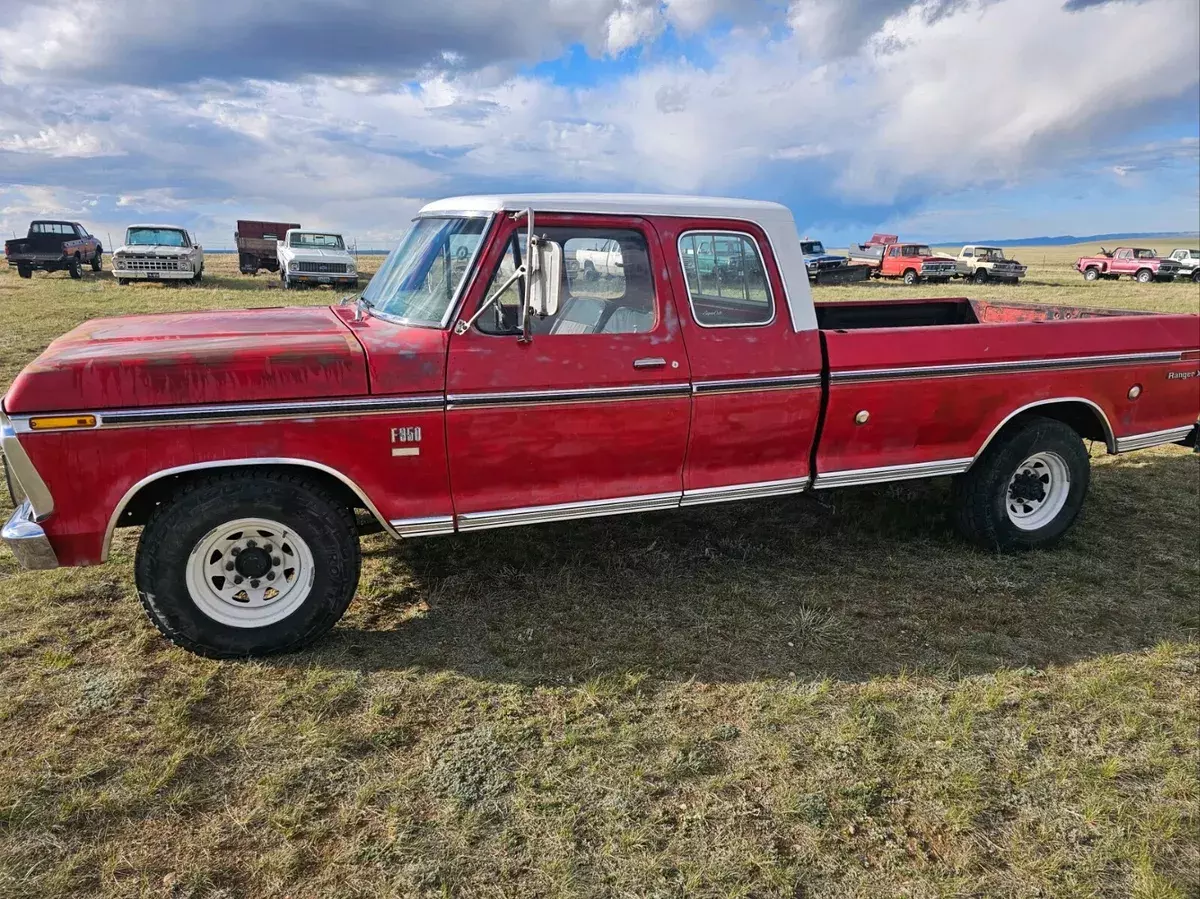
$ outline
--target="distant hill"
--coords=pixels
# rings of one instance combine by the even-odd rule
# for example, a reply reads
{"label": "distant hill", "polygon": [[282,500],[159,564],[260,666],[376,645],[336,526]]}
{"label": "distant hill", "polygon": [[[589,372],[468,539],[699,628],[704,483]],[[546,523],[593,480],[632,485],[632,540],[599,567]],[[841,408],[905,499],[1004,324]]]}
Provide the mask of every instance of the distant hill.
{"label": "distant hill", "polygon": [[1102,243],[1106,245],[1131,242],[1155,240],[1159,241],[1168,239],[1195,245],[1198,235],[1194,232],[1143,232],[1141,233],[1122,233],[1079,236],[1072,235],[1046,236],[1015,239],[947,241],[938,241],[939,245],[951,243],[988,245],[1001,247],[1058,246],[1086,243]]}

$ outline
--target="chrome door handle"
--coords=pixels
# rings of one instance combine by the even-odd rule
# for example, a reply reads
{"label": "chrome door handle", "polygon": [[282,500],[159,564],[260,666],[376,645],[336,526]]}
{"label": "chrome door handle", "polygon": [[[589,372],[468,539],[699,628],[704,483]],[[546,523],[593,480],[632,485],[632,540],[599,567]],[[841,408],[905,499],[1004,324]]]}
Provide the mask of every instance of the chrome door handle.
{"label": "chrome door handle", "polygon": [[637,359],[633,363],[633,367],[638,370],[665,367],[667,362],[664,358],[654,357]]}

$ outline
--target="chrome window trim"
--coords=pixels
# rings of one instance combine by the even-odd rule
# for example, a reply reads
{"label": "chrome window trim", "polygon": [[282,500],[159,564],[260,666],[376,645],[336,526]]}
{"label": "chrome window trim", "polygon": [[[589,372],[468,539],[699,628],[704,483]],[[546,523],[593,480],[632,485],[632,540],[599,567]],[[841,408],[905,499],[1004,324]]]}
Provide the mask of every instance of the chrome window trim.
{"label": "chrome window trim", "polygon": [[18,438],[19,431],[15,421],[8,416],[0,402],[0,451],[4,456],[11,475],[16,480],[30,505],[35,522],[43,521],[54,512],[54,501],[51,493]]}
{"label": "chrome window trim", "polygon": [[831,382],[852,382],[929,377],[949,377],[968,375],[1051,370],[1061,368],[1080,368],[1158,363],[1177,363],[1181,361],[1182,350],[1145,353],[1066,357],[1043,359],[921,366],[904,366],[875,369],[854,369],[833,371],[829,374]]}
{"label": "chrome window trim", "polygon": [[699,381],[692,382],[692,392],[696,395],[708,395],[728,393],[792,389],[803,389],[820,387],[822,377],[820,373],[750,378],[740,378]]}
{"label": "chrome window trim", "polygon": [[967,470],[974,461],[974,457],[966,457],[928,462],[858,469],[849,469],[818,473],[813,485],[813,489],[825,489],[838,487],[855,486],[887,482],[958,474]]}
{"label": "chrome window trim", "polygon": [[1187,425],[1151,432],[1117,438],[1115,452],[1122,453],[1164,445],[1178,442],[1186,438],[1196,425],[1192,423]]}
{"label": "chrome window trim", "polygon": [[154,472],[141,479],[128,489],[114,508],[107,525],[103,541],[100,562],[106,562],[110,551],[112,537],[121,514],[141,489],[162,478],[195,471],[239,467],[279,465],[286,465],[310,468],[335,477],[353,491],[377,520],[387,533],[394,537],[400,536],[389,520],[385,518],[363,490],[350,478],[335,468],[310,460],[279,457],[255,457],[251,458],[223,459],[172,467]]}
{"label": "chrome window trim", "polygon": [[453,394],[447,395],[447,411],[454,409],[584,402],[609,402],[623,399],[630,400],[655,399],[689,395],[692,389],[691,382],[671,382],[666,383],[597,388],[576,388],[553,391],[508,391]]}
{"label": "chrome window trim", "polygon": [[[777,306],[771,281],[760,246],[755,236],[747,231],[736,231],[724,229],[692,229],[680,233],[676,240],[676,252],[680,264],[693,322],[699,327],[709,329],[768,327],[775,322],[777,315]],[[692,235],[719,235],[741,237],[751,241],[758,256],[766,284],[771,307],[771,314],[768,320],[760,322],[733,324],[709,325],[702,323],[696,314],[690,285],[687,280],[682,250],[682,241]],[[774,256],[774,248],[772,247],[773,258],[779,258]]]}

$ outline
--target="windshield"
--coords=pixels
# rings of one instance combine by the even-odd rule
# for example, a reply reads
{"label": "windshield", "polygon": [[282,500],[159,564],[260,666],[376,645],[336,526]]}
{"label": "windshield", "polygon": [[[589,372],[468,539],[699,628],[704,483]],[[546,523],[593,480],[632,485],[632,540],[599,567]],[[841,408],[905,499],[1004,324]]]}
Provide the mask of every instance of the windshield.
{"label": "windshield", "polygon": [[363,292],[362,298],[373,306],[375,312],[413,324],[440,326],[463,281],[482,239],[487,221],[483,218],[428,218],[418,219],[400,244],[389,256]]}
{"label": "windshield", "polygon": [[1002,250],[998,248],[979,248],[977,255],[985,260],[997,262],[1006,261]]}
{"label": "windshield", "polygon": [[127,230],[126,245],[183,247],[187,245],[183,231],[175,229],[145,228],[131,228]]}
{"label": "windshield", "polygon": [[813,241],[811,242],[802,242],[802,253],[805,255],[821,255],[825,254],[825,250],[821,242],[817,241]]}
{"label": "windshield", "polygon": [[324,249],[343,250],[344,246],[342,236],[335,234],[326,234],[302,232],[290,234],[289,245],[294,248]]}

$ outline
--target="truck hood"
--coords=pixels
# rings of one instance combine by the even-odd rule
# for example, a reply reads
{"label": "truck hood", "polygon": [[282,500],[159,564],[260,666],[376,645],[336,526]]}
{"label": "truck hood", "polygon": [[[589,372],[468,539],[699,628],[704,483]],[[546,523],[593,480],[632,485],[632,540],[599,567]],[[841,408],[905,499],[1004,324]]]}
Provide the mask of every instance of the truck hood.
{"label": "truck hood", "polygon": [[117,317],[86,322],[56,340],[15,379],[3,403],[9,412],[22,413],[305,399],[366,395],[369,391],[364,350],[345,323],[327,307],[297,307]]}
{"label": "truck hood", "polygon": [[122,245],[115,250],[114,254],[144,255],[155,256],[173,256],[186,255],[191,252],[191,248],[165,245]]}

